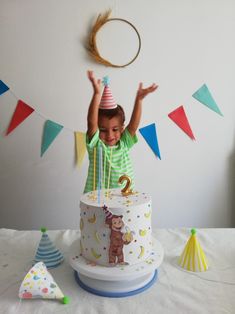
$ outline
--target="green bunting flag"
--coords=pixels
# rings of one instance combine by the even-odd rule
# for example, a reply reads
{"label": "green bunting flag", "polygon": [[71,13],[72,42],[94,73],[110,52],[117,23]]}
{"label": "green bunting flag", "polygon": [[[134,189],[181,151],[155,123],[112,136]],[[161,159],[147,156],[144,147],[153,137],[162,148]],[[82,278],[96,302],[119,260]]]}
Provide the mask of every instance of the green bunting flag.
{"label": "green bunting flag", "polygon": [[43,137],[41,149],[41,158],[45,152],[63,128],[63,126],[56,123],[50,120],[47,120],[45,123],[43,135]]}
{"label": "green bunting flag", "polygon": [[223,115],[220,110],[212,96],[206,84],[204,84],[191,96],[193,97],[203,104],[210,108],[210,109],[214,111],[220,115],[223,116]]}

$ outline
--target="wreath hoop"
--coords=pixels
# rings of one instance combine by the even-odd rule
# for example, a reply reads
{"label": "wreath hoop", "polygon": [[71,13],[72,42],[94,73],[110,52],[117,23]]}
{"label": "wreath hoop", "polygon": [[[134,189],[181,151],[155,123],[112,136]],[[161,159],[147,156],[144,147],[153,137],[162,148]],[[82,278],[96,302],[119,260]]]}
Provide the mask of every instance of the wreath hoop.
{"label": "wreath hoop", "polygon": [[[139,33],[137,29],[133,24],[126,20],[121,18],[109,18],[110,14],[111,14],[111,10],[110,10],[103,14],[104,15],[100,14],[99,15],[96,21],[91,30],[90,36],[89,36],[87,49],[91,57],[97,62],[109,67],[122,68],[127,66],[134,62],[138,56],[140,52],[141,48],[141,38]],[[106,59],[103,58],[100,54],[97,46],[96,39],[97,34],[103,26],[107,23],[113,21],[120,21],[125,23],[132,27],[132,28],[135,32],[138,38],[138,43],[139,43],[137,52],[133,58],[127,63],[122,65],[114,64]]]}

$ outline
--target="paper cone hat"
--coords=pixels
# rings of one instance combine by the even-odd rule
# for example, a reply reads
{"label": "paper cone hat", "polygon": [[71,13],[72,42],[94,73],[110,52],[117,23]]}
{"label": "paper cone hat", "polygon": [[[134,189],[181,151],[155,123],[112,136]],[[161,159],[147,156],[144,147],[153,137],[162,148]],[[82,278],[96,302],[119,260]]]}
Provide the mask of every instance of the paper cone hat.
{"label": "paper cone hat", "polygon": [[178,262],[179,266],[189,271],[198,272],[207,271],[208,267],[207,261],[204,253],[197,239],[196,234],[196,230],[192,228],[191,232],[192,234],[187,243],[182,254],[181,255]]}
{"label": "paper cone hat", "polygon": [[64,258],[62,254],[54,245],[51,241],[47,233],[46,232],[46,228],[41,228],[42,234],[42,236],[38,247],[37,250],[34,261],[36,263],[41,261],[44,262],[47,268],[52,268],[56,267],[63,262]]}
{"label": "paper cone hat", "polygon": [[19,299],[32,299],[36,298],[51,299],[57,299],[61,300],[66,305],[69,301],[68,297],[64,296],[64,295],[56,283],[43,262],[39,262],[32,267],[25,277],[20,287],[19,292]]}
{"label": "paper cone hat", "polygon": [[110,81],[108,76],[107,76],[103,78],[104,89],[103,92],[99,107],[101,109],[113,109],[117,107],[117,105],[113,97],[111,90],[109,86]]}
{"label": "paper cone hat", "polygon": [[113,215],[108,209],[109,208],[105,205],[102,207],[105,215],[106,220],[108,220],[112,219]]}

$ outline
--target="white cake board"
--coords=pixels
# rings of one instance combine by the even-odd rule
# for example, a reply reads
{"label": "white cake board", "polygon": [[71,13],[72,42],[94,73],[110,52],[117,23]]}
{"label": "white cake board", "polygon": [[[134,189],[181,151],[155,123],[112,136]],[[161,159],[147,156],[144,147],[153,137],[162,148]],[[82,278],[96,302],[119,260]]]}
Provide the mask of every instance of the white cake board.
{"label": "white cake board", "polygon": [[145,261],[132,265],[117,265],[114,267],[107,267],[96,264],[85,259],[80,252],[80,239],[76,240],[71,246],[70,253],[70,264],[75,271],[75,276],[76,280],[81,287],[90,292],[98,295],[110,297],[122,297],[139,293],[147,289],[156,281],[157,275],[157,269],[161,264],[163,260],[164,252],[163,248],[160,242],[154,238],[152,239],[153,245],[151,254]]}

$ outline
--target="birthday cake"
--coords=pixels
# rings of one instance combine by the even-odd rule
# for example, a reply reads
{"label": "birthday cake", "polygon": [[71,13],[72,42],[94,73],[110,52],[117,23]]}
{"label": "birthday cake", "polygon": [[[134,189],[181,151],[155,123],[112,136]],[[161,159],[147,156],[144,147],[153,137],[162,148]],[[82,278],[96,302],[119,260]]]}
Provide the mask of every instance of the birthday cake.
{"label": "birthday cake", "polygon": [[80,252],[85,259],[96,264],[105,266],[126,265],[133,265],[142,262],[148,258],[152,252],[151,217],[151,198],[146,193],[136,192],[125,196],[120,189],[113,189],[109,190],[101,190],[101,195],[98,195],[98,191],[89,192],[83,195],[80,200],[80,228],[81,232],[80,245]]}

